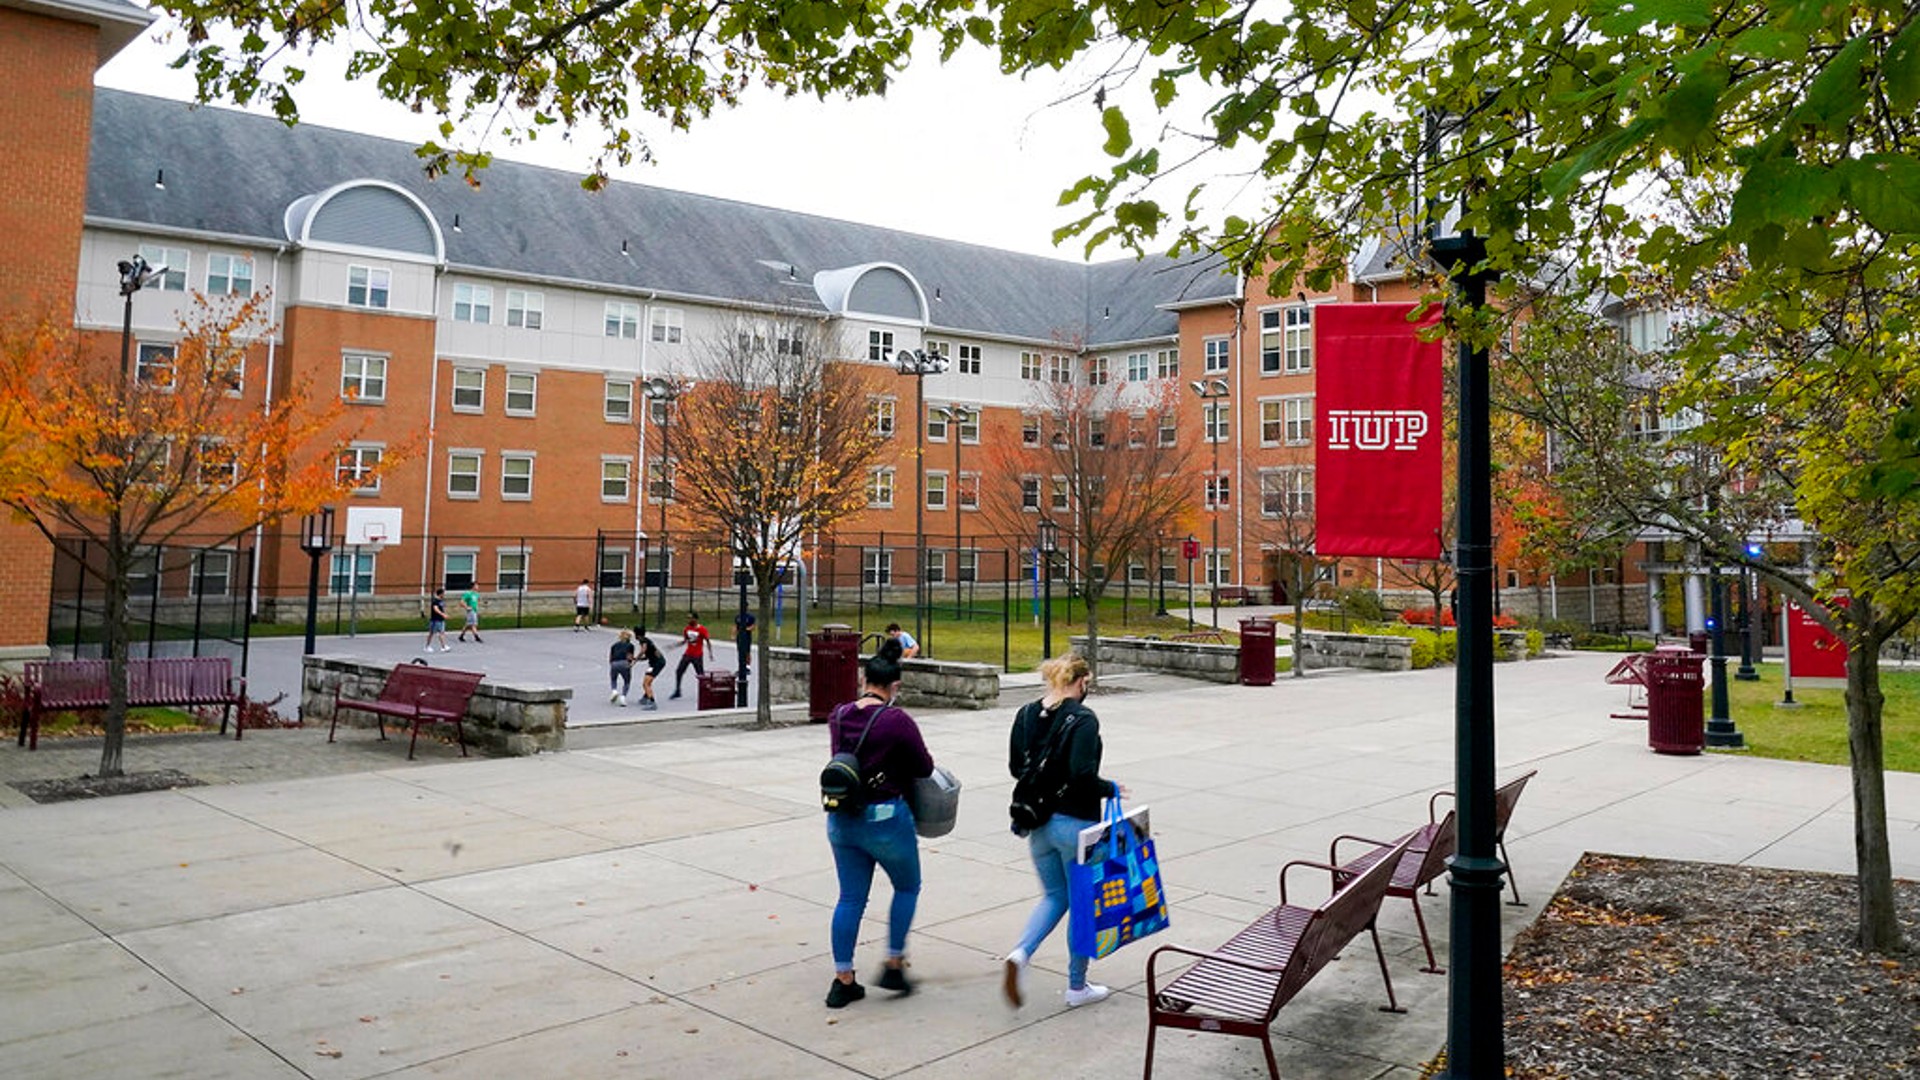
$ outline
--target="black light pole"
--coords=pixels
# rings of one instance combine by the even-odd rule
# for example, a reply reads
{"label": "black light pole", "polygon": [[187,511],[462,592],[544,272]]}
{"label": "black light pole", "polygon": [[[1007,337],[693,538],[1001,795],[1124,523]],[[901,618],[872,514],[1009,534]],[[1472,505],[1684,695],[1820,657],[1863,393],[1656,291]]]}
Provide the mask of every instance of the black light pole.
{"label": "black light pole", "polygon": [[1196,624],[1193,617],[1194,603],[1194,563],[1197,553],[1198,539],[1190,533],[1185,542],[1183,553],[1188,569],[1189,631],[1193,630]]}
{"label": "black light pole", "polygon": [[168,266],[151,267],[139,253],[128,259],[119,261],[117,265],[120,276],[120,293],[124,300],[123,329],[121,348],[122,386],[129,385],[133,380],[132,355],[131,347],[132,333],[133,295],[162,276],[167,270]]}
{"label": "black light pole", "polygon": [[[316,647],[317,609],[321,558],[331,550],[335,510],[329,505],[303,517],[299,548],[310,557],[310,569],[303,655],[313,655]],[[349,583],[353,582],[357,575],[357,565],[350,565],[348,569]]]}
{"label": "black light pole", "polygon": [[[1505,1075],[1501,963],[1500,901],[1505,867],[1498,857],[1494,829],[1494,739],[1492,522],[1489,351],[1463,335],[1458,346],[1458,509],[1455,571],[1458,591],[1455,740],[1457,833],[1456,854],[1449,860],[1451,899],[1447,1077],[1457,1080],[1495,1080]],[[1486,301],[1487,285],[1494,275],[1482,267],[1486,257],[1485,240],[1469,232],[1430,238],[1430,251],[1437,262],[1451,272],[1459,330],[1470,331]]]}
{"label": "black light pole", "polygon": [[1165,578],[1164,571],[1165,549],[1164,538],[1156,533],[1154,565],[1157,589],[1157,609],[1155,613],[1156,617],[1165,618],[1168,614],[1165,603]]}
{"label": "black light pole", "polygon": [[655,627],[664,627],[666,623],[665,611],[669,578],[668,505],[673,489],[670,450],[671,411],[685,387],[676,381],[657,376],[645,382],[644,395],[662,405],[658,424],[661,434],[660,477],[659,501],[660,505],[659,548],[662,565],[659,573],[658,604]]}
{"label": "black light pole", "polygon": [[1051,631],[1051,567],[1053,556],[1058,548],[1058,525],[1050,519],[1044,518],[1038,524],[1037,548],[1041,555],[1043,566],[1044,592],[1043,611],[1043,659],[1053,658]]}
{"label": "black light pole", "polygon": [[925,376],[946,371],[948,364],[947,357],[936,352],[903,349],[893,352],[892,363],[900,374],[912,376],[916,378],[916,468],[915,533],[916,545],[914,615],[915,636],[920,642],[924,654],[929,648],[925,625],[926,554],[924,516],[925,510],[925,470],[924,447],[925,425]]}
{"label": "black light pole", "polygon": [[936,407],[933,411],[945,419],[954,450],[954,468],[948,488],[948,500],[955,519],[953,579],[956,587],[956,618],[964,604],[964,588],[959,569],[963,544],[960,494],[961,460],[961,447],[960,428],[962,424],[975,421],[979,416],[979,411],[957,404]]}
{"label": "black light pole", "polygon": [[[1754,640],[1756,627],[1752,610],[1752,576],[1749,566],[1743,563],[1738,581],[1740,592],[1738,631],[1741,639],[1741,662],[1733,678],[1740,681],[1758,681],[1759,674],[1753,665],[1757,651]],[[1745,549],[1747,557],[1752,560],[1761,554],[1760,545],[1748,543]]]}
{"label": "black light pole", "polygon": [[1192,382],[1190,386],[1203,402],[1203,408],[1211,409],[1208,438],[1212,448],[1212,498],[1207,501],[1211,525],[1210,568],[1209,572],[1211,624],[1216,631],[1219,627],[1218,599],[1220,583],[1219,514],[1222,503],[1219,464],[1219,448],[1222,440],[1221,423],[1221,411],[1224,407],[1223,400],[1230,391],[1225,380],[1218,378]]}
{"label": "black light pole", "polygon": [[1711,638],[1710,666],[1712,674],[1711,713],[1705,728],[1705,743],[1709,746],[1723,748],[1745,748],[1744,737],[1730,717],[1727,683],[1727,658],[1725,648],[1725,630],[1726,608],[1722,576],[1717,562],[1709,567]]}

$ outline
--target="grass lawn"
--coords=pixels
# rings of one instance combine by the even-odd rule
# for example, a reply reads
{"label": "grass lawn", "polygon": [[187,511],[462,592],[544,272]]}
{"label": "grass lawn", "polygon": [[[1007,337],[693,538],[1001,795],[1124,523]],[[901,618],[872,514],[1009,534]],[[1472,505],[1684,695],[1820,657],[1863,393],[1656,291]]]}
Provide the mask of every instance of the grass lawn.
{"label": "grass lawn", "polygon": [[[207,730],[208,726],[203,720],[185,711],[154,707],[129,709],[126,731],[131,734],[174,733]],[[41,738],[98,736],[103,734],[102,721],[103,713],[98,711],[47,713],[41,717],[40,732]]]}
{"label": "grass lawn", "polygon": [[[1802,707],[1788,709],[1774,706],[1782,697],[1782,666],[1770,663],[1755,665],[1761,679],[1755,683],[1729,679],[1729,712],[1755,756],[1841,765],[1850,764],[1844,690],[1795,687],[1794,698]],[[1881,687],[1884,695],[1883,722],[1886,767],[1890,770],[1920,772],[1920,670],[1881,669]],[[1728,663],[1730,676],[1737,662]]]}

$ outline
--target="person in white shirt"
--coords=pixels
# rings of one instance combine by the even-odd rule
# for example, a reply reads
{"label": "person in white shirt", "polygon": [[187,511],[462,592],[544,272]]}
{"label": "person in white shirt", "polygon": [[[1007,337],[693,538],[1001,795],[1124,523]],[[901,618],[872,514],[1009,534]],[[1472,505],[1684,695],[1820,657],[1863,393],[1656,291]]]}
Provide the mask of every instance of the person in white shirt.
{"label": "person in white shirt", "polygon": [[574,622],[574,632],[592,629],[593,590],[588,579],[582,579],[574,594],[576,615]]}

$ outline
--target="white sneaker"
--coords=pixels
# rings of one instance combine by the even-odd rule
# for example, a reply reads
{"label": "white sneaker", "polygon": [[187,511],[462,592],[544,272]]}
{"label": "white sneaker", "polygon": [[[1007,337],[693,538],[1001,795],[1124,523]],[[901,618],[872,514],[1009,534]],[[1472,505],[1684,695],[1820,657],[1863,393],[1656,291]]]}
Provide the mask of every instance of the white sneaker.
{"label": "white sneaker", "polygon": [[1090,983],[1080,989],[1067,989],[1064,994],[1065,1004],[1070,1008],[1078,1007],[1104,1001],[1112,993],[1108,987]]}
{"label": "white sneaker", "polygon": [[618,690],[610,690],[609,697],[609,703],[616,703],[620,697]]}
{"label": "white sneaker", "polygon": [[619,707],[626,707],[628,703],[625,695],[616,695],[616,702]]}

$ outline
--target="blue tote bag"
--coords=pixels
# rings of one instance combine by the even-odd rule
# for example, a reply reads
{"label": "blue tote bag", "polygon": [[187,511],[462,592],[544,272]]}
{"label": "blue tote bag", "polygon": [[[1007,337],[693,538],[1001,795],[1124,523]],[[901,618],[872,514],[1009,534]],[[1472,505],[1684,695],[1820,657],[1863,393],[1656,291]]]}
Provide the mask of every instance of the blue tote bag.
{"label": "blue tote bag", "polygon": [[1105,957],[1127,944],[1167,928],[1169,918],[1153,840],[1136,829],[1116,797],[1107,803],[1104,842],[1082,846],[1089,859],[1069,865],[1069,946],[1072,953],[1093,958]]}

